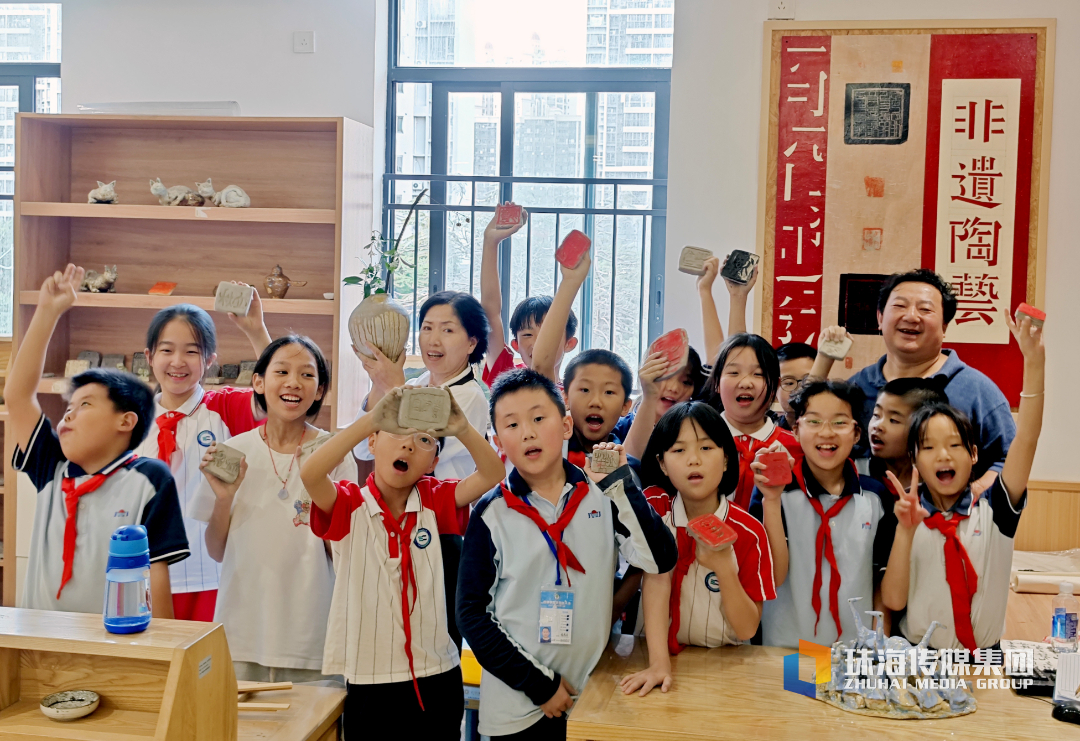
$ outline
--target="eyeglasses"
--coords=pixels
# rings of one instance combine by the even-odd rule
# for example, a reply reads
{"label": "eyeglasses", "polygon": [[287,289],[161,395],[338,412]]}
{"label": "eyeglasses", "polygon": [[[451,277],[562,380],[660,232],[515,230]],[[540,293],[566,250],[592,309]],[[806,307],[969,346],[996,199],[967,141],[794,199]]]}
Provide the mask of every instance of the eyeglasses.
{"label": "eyeglasses", "polygon": [[422,432],[413,433],[412,435],[399,435],[383,431],[382,434],[400,442],[406,442],[411,439],[416,448],[425,451],[430,451],[435,450],[438,444],[437,438],[428,433]]}
{"label": "eyeglasses", "polygon": [[798,379],[791,376],[785,376],[780,379],[780,387],[785,391],[790,393],[803,386],[808,376],[804,376]]}
{"label": "eyeglasses", "polygon": [[[848,433],[854,429],[855,423],[853,420],[845,418],[838,418],[832,420],[827,423],[832,430],[837,433]],[[805,425],[811,432],[820,432],[826,424],[826,421],[817,417],[803,417],[798,420],[800,425]]]}

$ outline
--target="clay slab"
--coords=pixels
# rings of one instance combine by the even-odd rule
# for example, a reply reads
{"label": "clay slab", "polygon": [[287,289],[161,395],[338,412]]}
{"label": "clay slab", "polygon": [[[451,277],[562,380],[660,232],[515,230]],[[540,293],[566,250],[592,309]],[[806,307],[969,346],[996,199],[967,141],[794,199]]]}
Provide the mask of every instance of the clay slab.
{"label": "clay slab", "polygon": [[1046,313],[1025,303],[1021,303],[1017,308],[1017,314],[1020,316],[1026,316],[1030,318],[1031,322],[1034,326],[1043,327],[1046,316]]}
{"label": "clay slab", "polygon": [[449,421],[451,407],[449,393],[445,388],[403,388],[398,417],[398,424],[400,428],[432,431],[445,429]]}
{"label": "clay slab", "polygon": [[102,357],[101,367],[106,368],[116,368],[120,370],[126,370],[125,356],[121,354],[107,354]]}
{"label": "clay slab", "polygon": [[236,381],[236,385],[246,386],[251,385],[253,380],[253,371],[258,361],[242,361],[239,366],[239,370]]}
{"label": "clay slab", "polygon": [[721,277],[725,278],[739,284],[744,284],[748,283],[753,273],[753,269],[759,262],[759,256],[742,250],[733,250],[721,271]]}
{"label": "clay slab", "polygon": [[609,474],[615,471],[619,467],[620,457],[618,451],[607,449],[596,449],[591,455],[591,460],[590,467],[593,472],[603,474]]}
{"label": "clay slab", "polygon": [[589,250],[591,246],[591,239],[582,232],[575,229],[568,234],[556,251],[556,260],[562,265],[570,269],[576,268],[580,263],[583,257]]}
{"label": "clay slab", "polygon": [[783,452],[772,452],[768,453],[764,453],[757,459],[767,467],[764,472],[769,486],[779,486],[789,484],[792,478],[792,472],[787,453]]}
{"label": "clay slab", "polygon": [[706,514],[690,520],[687,524],[687,529],[698,535],[703,543],[712,549],[717,550],[737,540],[737,533],[733,528],[714,514]]}
{"label": "clay slab", "polygon": [[82,360],[76,359],[74,360],[67,360],[65,368],[65,377],[71,378],[90,369],[90,362],[87,360]]}
{"label": "clay slab", "polygon": [[846,337],[842,340],[838,341],[821,341],[819,344],[819,351],[831,358],[835,360],[844,360],[851,348],[853,343],[851,338]]}
{"label": "clay slab", "polygon": [[218,284],[215,295],[214,311],[229,313],[239,316],[244,316],[248,314],[254,293],[254,289],[249,286],[245,286],[223,281]]}
{"label": "clay slab", "polygon": [[673,377],[681,372],[688,362],[689,344],[687,331],[680,328],[669,331],[657,338],[648,349],[647,354],[662,353],[669,362],[668,371],[666,375],[657,379],[658,381]]}
{"label": "clay slab", "polygon": [[681,252],[678,267],[679,271],[689,274],[699,276],[705,274],[704,262],[714,254],[711,251],[691,246],[685,246]]}
{"label": "clay slab", "polygon": [[102,355],[95,351],[82,351],[77,356],[76,360],[85,360],[89,362],[91,368],[101,367],[102,361]]}
{"label": "clay slab", "polygon": [[204,469],[226,483],[233,483],[239,475],[241,462],[245,459],[245,455],[239,451],[222,443],[217,443],[217,447],[211,461]]}

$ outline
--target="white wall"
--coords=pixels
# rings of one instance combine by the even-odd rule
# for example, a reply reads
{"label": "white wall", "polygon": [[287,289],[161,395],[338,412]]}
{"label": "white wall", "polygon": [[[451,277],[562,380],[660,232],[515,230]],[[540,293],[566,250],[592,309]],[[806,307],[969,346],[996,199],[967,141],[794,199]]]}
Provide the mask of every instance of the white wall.
{"label": "white wall", "polygon": [[[684,244],[699,245],[723,253],[735,247],[754,251],[756,239],[763,24],[767,19],[767,0],[676,0],[670,147],[667,282],[665,305],[665,325],[687,327],[695,344],[702,346],[700,311],[691,277],[677,273],[678,254]],[[1058,18],[1050,184],[1046,303],[1049,316],[1046,418],[1033,478],[1065,481],[1080,481],[1080,472],[1069,462],[1079,444],[1080,394],[1076,391],[1075,369],[1080,367],[1080,347],[1064,318],[1080,316],[1080,291],[1075,290],[1075,276],[1080,275],[1080,250],[1074,249],[1071,209],[1080,194],[1080,140],[1074,135],[1080,112],[1080,99],[1071,93],[1080,87],[1080,3],[1072,0],[910,0],[900,3],[884,0],[796,0],[797,21],[832,20]],[[721,313],[726,327],[726,305],[721,302]]]}

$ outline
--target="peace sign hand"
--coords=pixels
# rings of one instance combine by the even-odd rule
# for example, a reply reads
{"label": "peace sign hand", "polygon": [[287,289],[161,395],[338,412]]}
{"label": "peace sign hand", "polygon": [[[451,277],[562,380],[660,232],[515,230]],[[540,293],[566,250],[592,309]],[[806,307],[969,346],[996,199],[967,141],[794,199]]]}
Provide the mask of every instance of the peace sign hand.
{"label": "peace sign hand", "polygon": [[929,516],[929,512],[920,503],[918,493],[919,476],[917,467],[913,467],[911,485],[906,491],[892,472],[887,472],[888,477],[896,491],[900,492],[900,496],[894,507],[894,511],[899,527],[908,530],[914,530],[925,518]]}

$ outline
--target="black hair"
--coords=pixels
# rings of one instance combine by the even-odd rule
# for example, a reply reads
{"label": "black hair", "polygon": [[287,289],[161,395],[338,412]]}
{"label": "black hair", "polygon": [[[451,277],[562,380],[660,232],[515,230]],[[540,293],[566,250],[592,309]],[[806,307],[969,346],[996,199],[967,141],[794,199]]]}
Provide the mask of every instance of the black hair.
{"label": "black hair", "polygon": [[790,342],[782,345],[776,349],[777,358],[780,363],[803,358],[812,360],[816,360],[817,354],[817,350],[807,343],[797,342]]}
{"label": "black hair", "polygon": [[707,377],[704,371],[700,356],[694,348],[690,347],[688,351],[688,361],[687,365],[688,377],[693,386],[693,391],[691,397],[696,399],[701,392],[705,384]]}
{"label": "black hair", "polygon": [[934,288],[940,293],[943,313],[943,322],[946,327],[954,318],[957,308],[957,298],[950,284],[934,271],[926,268],[921,268],[902,273],[895,273],[889,276],[882,284],[878,298],[877,309],[879,313],[884,313],[889,297],[898,285],[907,282],[915,282],[928,284]]}
{"label": "black hair", "polygon": [[192,304],[177,304],[158,311],[152,319],[147,332],[146,346],[152,354],[155,350],[165,326],[175,319],[181,319],[187,323],[191,329],[197,345],[204,362],[216,352],[216,332],[214,322],[208,313],[202,309]]}
{"label": "black hair", "polygon": [[759,335],[747,333],[738,333],[729,337],[722,345],[702,393],[706,401],[719,410],[723,410],[723,404],[719,391],[719,382],[728,357],[734,351],[744,346],[752,349],[765,376],[766,385],[762,413],[767,412],[776,396],[780,374],[777,354],[768,341]]}
{"label": "black hair", "polygon": [[934,402],[925,405],[916,410],[911,416],[908,437],[908,448],[909,454],[914,461],[918,448],[923,442],[926,427],[930,420],[937,416],[944,416],[951,420],[954,424],[966,450],[970,453],[976,449],[974,429],[970,420],[967,415],[948,404]]}
{"label": "black hair", "polygon": [[504,396],[526,389],[538,389],[544,391],[559,410],[560,417],[566,417],[566,407],[562,397],[553,381],[542,373],[528,368],[518,368],[500,374],[492,385],[490,393],[489,412],[492,427],[495,428],[495,411],[497,402]]}
{"label": "black hair", "polygon": [[490,326],[485,312],[479,301],[470,294],[458,291],[441,291],[430,296],[421,306],[417,320],[421,326],[427,313],[432,308],[439,305],[449,305],[454,311],[468,336],[476,341],[476,345],[468,360],[471,364],[481,362],[487,350]]}
{"label": "black hair", "polygon": [[[550,309],[553,300],[552,296],[533,296],[525,299],[518,304],[510,318],[510,326],[511,334],[516,338],[517,334],[525,327],[532,326],[539,328]],[[572,309],[567,320],[565,332],[567,341],[575,336],[578,324],[578,320]]]}
{"label": "black hair", "polygon": [[658,421],[651,434],[641,461],[641,477],[644,484],[662,487],[670,496],[675,496],[678,492],[660,466],[660,459],[677,442],[684,420],[693,420],[706,436],[724,450],[726,468],[720,481],[718,495],[722,497],[736,490],[739,480],[739,454],[729,428],[717,410],[703,402],[689,401],[674,405]]}
{"label": "black hair", "polygon": [[835,379],[814,379],[808,381],[790,397],[789,403],[796,417],[800,417],[805,414],[810,400],[815,396],[826,393],[833,395],[850,406],[852,416],[858,427],[858,420],[865,404],[865,395],[859,386],[849,382]]}
{"label": "black hair", "polygon": [[[268,367],[278,349],[294,344],[299,345],[310,353],[314,357],[317,370],[318,388],[323,391],[323,397],[318,399],[314,400],[306,415],[307,418],[315,418],[321,409],[325,395],[330,388],[331,380],[330,371],[321,350],[315,342],[305,335],[289,334],[274,340],[265,348],[257,361],[252,374],[265,378]],[[254,391],[253,396],[258,407],[265,412],[267,411],[265,395]]]}
{"label": "black hair", "polygon": [[930,378],[898,378],[885,384],[880,393],[886,393],[898,397],[913,410],[930,403],[950,404],[945,389],[948,379],[944,375]]}
{"label": "black hair", "polygon": [[624,402],[631,397],[633,389],[633,376],[629,365],[618,355],[610,350],[594,348],[578,354],[569,363],[563,374],[563,388],[568,391],[571,384],[575,378],[578,369],[585,365],[599,365],[609,367],[619,372],[621,383],[624,393]]}
{"label": "black hair", "polygon": [[73,377],[70,382],[70,392],[93,383],[106,387],[108,397],[118,412],[122,413],[133,412],[137,417],[137,423],[132,429],[128,449],[132,450],[138,447],[146,438],[150,422],[154,417],[155,407],[154,394],[147,384],[132,373],[114,368],[92,368]]}

